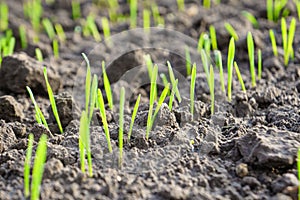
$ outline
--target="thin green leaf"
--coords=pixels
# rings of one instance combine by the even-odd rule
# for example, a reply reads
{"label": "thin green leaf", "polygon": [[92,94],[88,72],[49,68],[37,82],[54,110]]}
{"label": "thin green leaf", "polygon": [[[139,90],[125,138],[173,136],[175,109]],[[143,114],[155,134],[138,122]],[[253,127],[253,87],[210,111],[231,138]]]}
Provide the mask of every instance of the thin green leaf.
{"label": "thin green leaf", "polygon": [[134,106],[132,115],[131,120],[130,126],[128,134],[128,141],[130,141],[131,136],[133,128],[134,123],[137,113],[139,106],[141,95],[140,93],[136,101],[135,106]]}

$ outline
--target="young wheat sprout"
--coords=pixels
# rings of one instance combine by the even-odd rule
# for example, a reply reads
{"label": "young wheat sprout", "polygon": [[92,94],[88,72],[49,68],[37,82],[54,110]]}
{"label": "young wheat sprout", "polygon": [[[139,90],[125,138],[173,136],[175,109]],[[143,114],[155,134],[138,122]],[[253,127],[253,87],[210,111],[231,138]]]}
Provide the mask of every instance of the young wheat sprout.
{"label": "young wheat sprout", "polygon": [[243,79],[242,78],[239,68],[236,62],[234,62],[234,65],[237,76],[241,86],[243,92],[246,92],[246,90]]}
{"label": "young wheat sprout", "polygon": [[175,77],[173,72],[172,67],[169,61],[167,61],[168,68],[170,80],[172,85],[172,88],[173,86],[175,90],[175,94],[179,103],[181,103],[182,100],[181,97],[178,87],[178,84],[175,88]]}
{"label": "young wheat sprout", "polygon": [[[172,111],[173,103],[176,89],[175,91],[176,86],[177,88],[178,83],[178,79],[176,79],[175,82],[174,87],[173,85],[172,90],[169,98],[169,102],[168,106],[170,111]],[[166,82],[165,87],[167,87],[168,83],[167,84]]]}
{"label": "young wheat sprout", "polygon": [[130,126],[128,134],[128,141],[130,141],[131,136],[133,128],[134,123],[137,113],[139,106],[141,95],[140,93],[136,101],[133,111],[132,115],[131,120]]}
{"label": "young wheat sprout", "polygon": [[216,65],[219,69],[220,80],[221,90],[224,94],[226,92],[225,90],[225,86],[223,72],[222,56],[220,51],[215,51],[215,55]]}
{"label": "young wheat sprout", "polygon": [[107,75],[105,67],[105,63],[106,62],[102,61],[102,70],[103,76],[104,88],[105,90],[108,103],[110,109],[113,110],[113,96],[112,94],[110,82]]}
{"label": "young wheat sprout", "polygon": [[272,46],[273,53],[276,58],[278,55],[277,47],[275,35],[273,30],[271,28],[269,31],[269,34]]}
{"label": "young wheat sprout", "polygon": [[194,107],[195,91],[196,75],[196,69],[197,71],[196,65],[194,62],[192,69],[191,76],[190,91],[190,111],[193,117],[194,113]]}
{"label": "young wheat sprout", "polygon": [[24,195],[27,199],[29,197],[30,193],[30,166],[32,154],[32,152],[34,137],[32,133],[30,135],[29,133],[28,144],[25,160],[24,165]]}
{"label": "young wheat sprout", "polygon": [[209,84],[210,91],[211,101],[211,115],[215,114],[214,113],[214,103],[215,99],[214,90],[214,72],[213,67],[214,66],[210,65],[210,69]]}
{"label": "young wheat sprout", "polygon": [[255,63],[254,52],[254,45],[253,38],[251,32],[248,32],[247,39],[248,52],[250,68],[251,78],[252,87],[255,87],[256,85],[255,68],[254,61]]}
{"label": "young wheat sprout", "polygon": [[228,97],[228,101],[231,101],[232,97],[231,93],[232,85],[232,77],[233,69],[232,71],[234,59],[235,53],[235,45],[233,36],[230,40],[228,52],[227,63],[228,78],[227,82],[227,86],[228,90],[227,89]]}
{"label": "young wheat sprout", "polygon": [[120,92],[120,96],[119,115],[119,160],[118,164],[120,169],[122,165],[123,153],[123,138],[124,114],[125,95],[125,89],[126,88],[122,87]]}

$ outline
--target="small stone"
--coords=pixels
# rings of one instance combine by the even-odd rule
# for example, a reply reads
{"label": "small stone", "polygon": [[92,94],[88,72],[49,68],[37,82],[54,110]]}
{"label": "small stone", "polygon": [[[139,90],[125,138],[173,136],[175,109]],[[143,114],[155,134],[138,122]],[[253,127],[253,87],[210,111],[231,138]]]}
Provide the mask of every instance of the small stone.
{"label": "small stone", "polygon": [[243,179],[243,184],[249,185],[251,188],[252,189],[253,189],[261,185],[259,181],[254,177],[249,176],[245,176]]}
{"label": "small stone", "polygon": [[240,163],[240,164],[236,166],[236,172],[237,176],[242,177],[244,177],[248,175],[248,168],[247,164],[243,163]]}
{"label": "small stone", "polygon": [[[0,97],[0,119],[2,119],[6,121],[7,122],[21,121],[24,117],[24,115],[22,111],[23,107],[21,104],[16,101],[14,97],[7,95]],[[1,74],[0,76],[1,78]]]}

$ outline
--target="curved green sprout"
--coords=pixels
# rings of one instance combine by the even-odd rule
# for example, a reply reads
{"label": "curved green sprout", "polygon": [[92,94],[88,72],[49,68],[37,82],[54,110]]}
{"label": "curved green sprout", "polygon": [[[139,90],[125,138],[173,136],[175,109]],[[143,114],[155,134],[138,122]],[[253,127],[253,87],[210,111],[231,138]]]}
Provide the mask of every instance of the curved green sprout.
{"label": "curved green sprout", "polygon": [[273,30],[271,28],[269,31],[270,41],[271,39],[272,48],[274,56],[276,56],[277,58],[278,54],[277,47],[275,35]]}
{"label": "curved green sprout", "polygon": [[106,62],[102,61],[102,68],[103,78],[104,88],[105,90],[108,103],[110,109],[113,110],[113,96],[112,94],[110,82],[107,75],[105,67],[105,63]]}
{"label": "curved green sprout", "polygon": [[32,154],[32,152],[34,137],[32,133],[30,135],[29,133],[28,144],[24,165],[24,194],[26,198],[28,198],[30,194],[30,166]]}
{"label": "curved green sprout", "polygon": [[237,76],[241,86],[243,92],[246,92],[246,90],[243,79],[242,78],[239,68],[236,62],[234,62],[234,65]]}
{"label": "curved green sprout", "polygon": [[134,106],[132,115],[131,120],[130,126],[128,134],[128,141],[130,141],[131,136],[133,128],[134,123],[137,113],[139,106],[141,95],[140,93],[136,101],[135,106]]}
{"label": "curved green sprout", "polygon": [[238,41],[239,39],[238,35],[235,30],[232,26],[232,25],[227,22],[224,24],[225,28],[231,36],[232,37],[233,37],[235,41]]}
{"label": "curved green sprout", "polygon": [[194,113],[194,107],[195,91],[196,75],[196,69],[197,71],[196,64],[197,63],[194,63],[192,69],[191,76],[190,91],[190,111],[193,117]]}
{"label": "curved green sprout", "polygon": [[119,138],[118,136],[119,144],[119,160],[118,160],[119,167],[120,169],[122,165],[123,153],[123,137],[124,119],[124,113],[125,95],[125,91],[124,87],[122,87],[120,93],[120,97],[119,114]]}
{"label": "curved green sprout", "polygon": [[175,93],[176,96],[179,103],[181,103],[182,100],[181,97],[178,87],[178,85],[175,87],[175,82],[176,82],[175,78],[171,65],[169,61],[167,61],[167,63],[169,74],[170,79],[172,86],[172,88],[175,88]]}
{"label": "curved green sprout", "polygon": [[255,87],[256,86],[256,82],[255,67],[254,49],[254,44],[252,34],[251,32],[248,32],[247,39],[248,52],[250,68],[251,78],[252,87]]}
{"label": "curved green sprout", "polygon": [[214,90],[214,72],[213,67],[214,66],[210,65],[210,69],[209,82],[210,93],[211,99],[211,115],[215,114],[214,113],[214,103],[215,99]]}
{"label": "curved green sprout", "polygon": [[235,45],[233,36],[230,40],[228,52],[227,62],[227,66],[228,76],[227,85],[228,101],[231,101],[232,97],[231,91],[232,87],[232,77],[233,69],[232,71],[234,59],[235,53]]}

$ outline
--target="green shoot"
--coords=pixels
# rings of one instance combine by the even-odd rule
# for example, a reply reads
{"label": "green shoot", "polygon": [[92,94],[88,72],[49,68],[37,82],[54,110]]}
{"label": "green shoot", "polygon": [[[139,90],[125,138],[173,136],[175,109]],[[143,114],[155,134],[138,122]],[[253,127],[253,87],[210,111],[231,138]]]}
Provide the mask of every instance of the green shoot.
{"label": "green shoot", "polygon": [[217,50],[218,49],[217,44],[217,39],[215,27],[212,25],[210,25],[209,30],[210,31],[211,45],[213,50]]}
{"label": "green shoot", "polygon": [[172,88],[176,89],[175,90],[175,94],[177,99],[180,104],[182,100],[181,97],[178,87],[178,84],[175,88],[175,81],[176,83],[175,77],[173,72],[172,67],[169,61],[167,61],[168,68],[170,80],[172,85]]}
{"label": "green shoot", "polygon": [[[168,106],[170,111],[172,111],[173,104],[175,93],[176,90],[174,89],[177,88],[178,83],[178,79],[177,78],[173,87],[172,85],[172,89],[171,94],[169,98],[169,102]],[[165,85],[166,88],[168,84],[168,81]]]}
{"label": "green shoot", "polygon": [[90,63],[87,57],[83,52],[82,55],[87,65],[86,77],[85,86],[85,108],[86,112],[88,111],[89,103],[90,95],[91,79],[91,74]]}
{"label": "green shoot", "polygon": [[27,85],[26,88],[33,103],[35,110],[35,116],[37,123],[42,124],[48,129],[48,125],[44,116],[38,105],[35,100],[34,96],[31,90]]}
{"label": "green shoot", "polygon": [[72,0],[72,18],[75,20],[80,18],[81,17],[81,13],[80,2],[79,0]]}
{"label": "green shoot", "polygon": [[32,132],[30,135],[29,133],[28,145],[25,159],[24,166],[24,195],[27,199],[29,197],[30,193],[30,166],[32,154],[33,142],[34,138]]}
{"label": "green shoot", "polygon": [[165,88],[166,86],[169,82],[165,74],[161,73],[160,76],[161,80],[162,79],[164,86]]}
{"label": "green shoot", "polygon": [[192,69],[191,64],[191,58],[189,50],[189,49],[186,45],[185,49],[185,53],[186,65],[187,75],[188,77],[191,73],[191,67]]}
{"label": "green shoot", "polygon": [[[284,62],[285,66],[287,66],[289,61],[289,59],[291,56],[293,60],[294,58],[294,54],[293,43],[295,34],[296,26],[296,19],[294,18],[292,18],[289,29],[288,36],[283,36],[284,56]],[[285,21],[284,17],[283,19],[282,17],[282,21]],[[287,29],[285,32],[284,34],[286,34]]]}
{"label": "green shoot", "polygon": [[284,64],[286,60],[286,56],[288,55],[286,55],[288,39],[287,30],[286,20],[283,17],[281,20],[281,27],[282,37],[282,41],[284,53]]}
{"label": "green shoot", "polygon": [[269,21],[273,21],[274,17],[273,19],[274,16],[273,11],[273,0],[266,0],[266,5],[267,13],[267,17]]}
{"label": "green shoot", "polygon": [[246,90],[243,79],[242,78],[239,68],[236,62],[234,62],[234,65],[237,76],[241,86],[243,92],[246,92]]}
{"label": "green shoot", "polygon": [[294,4],[295,3],[298,15],[298,18],[300,22],[300,0],[294,0]]}
{"label": "green shoot", "polygon": [[211,1],[209,0],[203,0],[203,7],[209,9],[211,6]]}
{"label": "green shoot", "polygon": [[89,124],[90,123],[92,119],[93,113],[94,110],[97,97],[98,80],[98,78],[96,74],[94,74],[91,87],[91,90],[90,95],[91,93],[90,102],[90,107],[88,115]]}
{"label": "green shoot", "polygon": [[44,76],[46,84],[49,97],[50,102],[54,116],[57,122],[60,132],[63,133],[63,129],[60,121],[59,115],[57,109],[55,100],[52,89],[49,83],[47,75],[47,69],[48,68],[44,67]]}
{"label": "green shoot", "polygon": [[211,115],[215,114],[214,113],[214,103],[215,99],[214,92],[214,72],[213,67],[211,64],[210,67],[209,82],[210,93],[211,101]]}
{"label": "green shoot", "polygon": [[62,26],[59,24],[55,24],[55,30],[57,34],[59,41],[63,43],[66,41],[66,36]]}
{"label": "green shoot", "polygon": [[59,44],[57,40],[55,39],[54,38],[52,46],[53,50],[53,54],[55,58],[59,58]]}
{"label": "green shoot", "polygon": [[103,17],[102,20],[102,26],[103,30],[104,38],[107,39],[110,37],[110,28],[108,19],[105,17]]}
{"label": "green shoot", "polygon": [[144,9],[143,12],[143,27],[145,30],[149,30],[151,23],[151,19],[150,21],[151,14],[149,10],[148,9]]}
{"label": "green shoot", "polygon": [[241,12],[242,15],[249,21],[250,21],[250,22],[253,26],[255,28],[259,28],[259,24],[257,20],[254,15],[249,12],[244,10],[244,11]]}
{"label": "green shoot", "polygon": [[136,0],[130,0],[130,27],[132,28],[136,28],[137,22],[137,17],[138,5],[138,1]]}
{"label": "green shoot", "polygon": [[152,119],[153,107],[155,99],[155,92],[157,80],[158,66],[156,65],[154,65],[152,73],[150,89],[150,93],[149,108],[147,120],[146,138],[148,141],[150,130],[151,132]]}
{"label": "green shoot", "polygon": [[84,111],[83,111],[80,119],[79,138],[79,145],[80,157],[81,169],[82,173],[85,173],[85,155],[87,155],[88,162],[88,166],[89,176],[91,177],[93,176],[92,165],[91,153],[90,142],[89,120],[88,117],[87,113]]}
{"label": "green shoot", "polygon": [[40,186],[42,182],[42,178],[44,170],[44,165],[46,161],[47,149],[47,135],[43,134],[40,139],[37,147],[35,156],[33,168],[32,173],[31,192],[31,200],[38,200],[40,195]]}
{"label": "green shoot", "polygon": [[190,111],[193,117],[194,113],[194,107],[195,91],[196,75],[196,65],[194,62],[192,69],[191,76],[190,91]]}
{"label": "green shoot", "polygon": [[258,49],[258,56],[257,54],[258,58],[258,79],[261,80],[262,74],[262,56],[261,49]]}
{"label": "green shoot", "polygon": [[36,48],[35,51],[36,57],[38,61],[43,62],[43,58],[42,51],[38,48]]}
{"label": "green shoot", "polygon": [[97,97],[100,113],[102,121],[105,134],[108,146],[109,152],[112,153],[112,149],[111,145],[110,136],[107,120],[106,115],[105,106],[102,93],[100,89],[98,89],[98,99]]}
{"label": "green shoot", "polygon": [[[297,167],[298,177],[298,181],[300,181],[300,148],[298,148],[297,155]],[[300,199],[300,185],[298,185],[298,199]]]}
{"label": "green shoot", "polygon": [[164,23],[164,18],[160,16],[160,13],[158,7],[155,3],[153,3],[151,8],[152,10],[154,22],[156,26],[164,26],[165,22]]}
{"label": "green shoot", "polygon": [[101,41],[101,37],[96,24],[93,16],[91,15],[89,15],[86,20],[88,29],[94,38],[96,42],[100,42]]}
{"label": "green shoot", "polygon": [[209,67],[208,67],[209,65],[207,56],[205,51],[202,49],[200,52],[202,62],[205,74],[208,82],[209,82]]}
{"label": "green shoot", "polygon": [[119,160],[118,164],[120,169],[122,165],[123,153],[123,137],[124,119],[124,113],[125,95],[125,89],[126,88],[122,87],[120,93],[120,97],[119,114],[119,146]]}
{"label": "green shoot", "polygon": [[0,5],[0,32],[7,30],[8,26],[9,10],[9,9],[6,3],[5,2],[1,2]]}
{"label": "green shoot", "polygon": [[248,32],[247,37],[248,54],[249,59],[250,69],[251,77],[252,87],[255,87],[256,85],[255,69],[255,65],[254,50],[254,43],[253,38],[251,32]]}
{"label": "green shoot", "polygon": [[[146,55],[144,55],[144,59],[146,63],[147,68],[149,77],[149,80],[151,80],[153,69],[153,63],[150,55],[148,54]],[[154,91],[155,91],[154,95],[155,101],[157,98],[157,88],[155,88]]]}
{"label": "green shoot", "polygon": [[[37,33],[39,33],[40,29],[40,23],[43,11],[42,3],[41,0],[36,0],[32,1],[27,1],[24,5],[24,15],[30,19],[32,26],[36,34]],[[38,42],[39,39],[37,34],[34,37],[34,42]]]}
{"label": "green shoot", "polygon": [[227,22],[224,24],[225,28],[230,35],[230,36],[234,38],[235,41],[238,41],[239,39],[238,35],[235,30],[232,26],[232,25]]}
{"label": "green shoot", "polygon": [[26,49],[28,44],[27,44],[26,29],[24,25],[20,25],[19,28],[19,32],[21,45],[22,49]]}
{"label": "green shoot", "polygon": [[211,42],[209,37],[206,33],[203,38],[204,40],[204,48],[207,55],[210,55],[211,47]]}
{"label": "green shoot", "polygon": [[222,56],[220,51],[215,51],[215,57],[216,65],[219,69],[220,80],[221,90],[224,94],[225,92],[225,86],[223,72]]}
{"label": "green shoot", "polygon": [[203,32],[202,32],[199,37],[197,49],[197,50],[199,53],[202,48],[203,50],[204,44],[204,37],[206,37],[207,36],[208,38],[207,34]]}
{"label": "green shoot", "polygon": [[179,12],[180,11],[184,11],[185,9],[185,4],[184,0],[177,0],[177,4]]}
{"label": "green shoot", "polygon": [[277,22],[280,17],[280,15],[281,13],[283,17],[288,15],[289,13],[290,12],[286,9],[284,9],[288,1],[289,0],[267,0],[266,3],[267,13],[267,17],[269,21]]}
{"label": "green shoot", "polygon": [[228,96],[228,101],[231,101],[232,95],[231,96],[232,82],[232,75],[233,71],[232,69],[234,60],[235,52],[235,46],[234,39],[233,36],[230,40],[228,51],[227,64],[228,77],[227,84],[228,92],[227,90]]}
{"label": "green shoot", "polygon": [[152,129],[152,126],[159,111],[168,93],[170,88],[170,85],[169,82],[162,92],[159,99],[155,110],[152,118],[151,127]]}
{"label": "green shoot", "polygon": [[273,30],[271,28],[269,31],[269,34],[272,46],[274,56],[278,57],[276,56],[278,56],[278,52],[277,47],[275,35]]}
{"label": "green shoot", "polygon": [[131,136],[133,128],[134,123],[137,113],[139,106],[141,95],[140,93],[136,101],[135,106],[134,106],[132,115],[131,120],[130,126],[128,134],[128,141],[130,141]]}
{"label": "green shoot", "polygon": [[110,82],[107,75],[105,67],[105,63],[106,62],[102,61],[102,69],[103,77],[104,87],[106,94],[106,95],[110,109],[113,110],[113,96],[112,94]]}
{"label": "green shoot", "polygon": [[42,23],[50,40],[53,40],[55,36],[55,31],[53,25],[49,19],[47,18],[46,18],[42,20]]}

